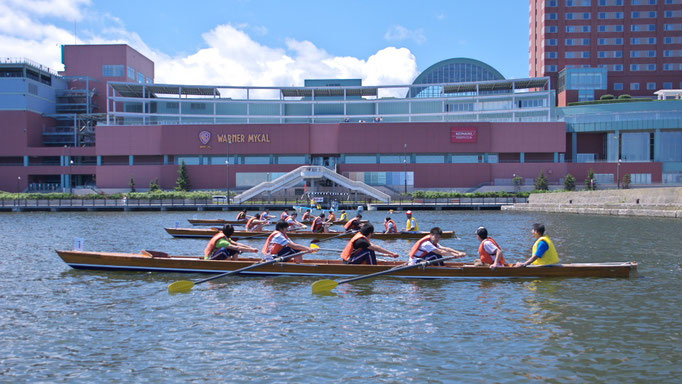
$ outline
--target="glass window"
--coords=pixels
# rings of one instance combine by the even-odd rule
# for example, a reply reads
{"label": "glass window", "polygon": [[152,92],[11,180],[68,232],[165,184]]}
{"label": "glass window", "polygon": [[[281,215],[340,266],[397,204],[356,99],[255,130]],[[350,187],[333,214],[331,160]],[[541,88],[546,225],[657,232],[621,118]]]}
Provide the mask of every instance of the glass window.
{"label": "glass window", "polygon": [[634,133],[623,133],[621,136],[621,157],[623,161],[650,161],[650,138],[651,134],[648,132],[636,132]]}
{"label": "glass window", "polygon": [[401,164],[405,161],[409,163],[410,159],[407,157],[403,155],[380,155],[379,158],[379,163],[384,164]]}
{"label": "glass window", "polygon": [[345,163],[348,164],[376,164],[377,160],[376,156],[374,155],[346,155],[345,158]]}
{"label": "glass window", "polygon": [[306,156],[278,156],[277,159],[277,164],[285,164],[304,165],[306,162]]}
{"label": "glass window", "polygon": [[243,164],[270,164],[270,156],[244,156],[244,160]]}
{"label": "glass window", "polygon": [[647,82],[647,90],[656,90],[656,83],[654,82]]}
{"label": "glass window", "polygon": [[482,156],[477,154],[453,154],[452,157],[452,163],[477,163],[481,162],[481,160]]}
{"label": "glass window", "polygon": [[415,158],[416,163],[434,163],[441,164],[445,162],[445,158],[444,155],[416,155],[416,160]]}
{"label": "glass window", "polygon": [[487,158],[487,162],[490,163],[499,163],[499,155],[497,154],[488,154]]}
{"label": "glass window", "polygon": [[137,82],[140,83],[145,83],[145,77],[142,73],[138,72],[137,75]]}
{"label": "glass window", "polygon": [[130,67],[127,67],[127,77],[133,80],[135,80],[135,76],[136,72],[134,68]]}
{"label": "glass window", "polygon": [[639,90],[640,88],[640,87],[639,83],[631,83],[630,86],[630,90]]}
{"label": "glass window", "polygon": [[660,134],[660,160],[666,162],[672,161],[673,162],[682,162],[682,131],[662,131]]}
{"label": "glass window", "polygon": [[623,83],[614,83],[613,88],[615,90],[623,90]]}
{"label": "glass window", "polygon": [[174,161],[176,165],[181,165],[183,161],[187,165],[200,165],[200,157],[198,156],[175,156]]}
{"label": "glass window", "polygon": [[123,65],[103,65],[102,68],[102,76],[105,77],[123,77],[125,74],[125,66]]}
{"label": "glass window", "polygon": [[666,89],[672,89],[672,82],[664,82],[663,84],[663,88]]}

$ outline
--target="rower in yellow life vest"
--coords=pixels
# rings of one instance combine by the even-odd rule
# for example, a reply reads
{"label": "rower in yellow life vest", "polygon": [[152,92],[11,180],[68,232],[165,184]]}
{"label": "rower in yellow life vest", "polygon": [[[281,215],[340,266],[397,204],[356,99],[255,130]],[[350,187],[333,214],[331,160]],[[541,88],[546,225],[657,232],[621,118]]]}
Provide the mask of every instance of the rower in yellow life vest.
{"label": "rower in yellow life vest", "polygon": [[396,222],[389,217],[386,217],[385,222],[385,232],[383,233],[396,233],[398,232]]}
{"label": "rower in yellow life vest", "polygon": [[417,232],[419,231],[419,227],[417,221],[412,215],[412,211],[408,210],[409,211],[406,211],[407,220],[406,225],[406,232]]}
{"label": "rower in yellow life vest", "polygon": [[342,212],[339,218],[339,221],[347,221],[348,219],[348,215],[345,210],[342,210]]}
{"label": "rower in yellow life vest", "polygon": [[[289,226],[286,222],[282,221],[276,223],[275,231],[273,231],[267,239],[262,249],[262,252],[265,256],[265,258],[270,260],[276,257],[280,257],[290,255],[297,252],[305,251],[312,252],[311,248],[292,242],[286,234]],[[300,264],[303,259],[302,255],[297,255],[290,260]]]}
{"label": "rower in yellow life vest", "polygon": [[231,224],[225,224],[223,229],[211,238],[204,251],[204,259],[209,260],[224,260],[228,259],[237,260],[239,253],[246,252],[251,252],[258,253],[257,249],[244,244],[239,243],[230,239],[235,230]]}
{"label": "rower in yellow life vest", "polygon": [[[414,244],[409,253],[409,264],[412,265],[420,261],[427,261],[440,259],[444,256],[454,256],[458,258],[466,256],[466,253],[458,251],[448,247],[442,246],[438,244],[442,236],[442,231],[439,227],[435,227],[430,230],[429,234],[423,237]],[[443,266],[444,262],[436,262],[435,265]]]}
{"label": "rower in yellow life vest", "polygon": [[491,269],[506,265],[506,261],[504,258],[502,250],[496,241],[492,237],[488,236],[488,230],[484,227],[479,227],[476,232],[478,239],[480,243],[478,251],[480,258],[475,261],[474,265],[489,265]]}
{"label": "rower in yellow life vest", "polygon": [[346,222],[344,226],[346,232],[356,231],[360,230],[361,226],[361,223],[362,215],[358,213],[354,218]]}
{"label": "rower in yellow life vest", "polygon": [[374,227],[370,224],[365,224],[353,237],[347,244],[341,254],[344,263],[349,264],[365,264],[376,265],[377,263],[375,251],[385,254],[394,258],[400,257],[398,254],[385,249],[379,246],[372,244],[369,239],[374,231]]}
{"label": "rower in yellow life vest", "polygon": [[532,248],[531,257],[523,263],[519,262],[514,265],[514,267],[525,267],[530,264],[537,266],[543,266],[547,265],[558,264],[560,261],[558,253],[552,241],[549,237],[544,235],[545,229],[544,225],[536,223],[532,227],[532,234],[536,240]]}

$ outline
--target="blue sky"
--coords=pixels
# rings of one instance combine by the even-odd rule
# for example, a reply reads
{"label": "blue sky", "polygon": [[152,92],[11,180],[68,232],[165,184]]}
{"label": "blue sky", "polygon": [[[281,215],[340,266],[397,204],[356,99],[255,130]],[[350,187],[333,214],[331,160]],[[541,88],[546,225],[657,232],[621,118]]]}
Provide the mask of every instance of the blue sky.
{"label": "blue sky", "polygon": [[146,1],[52,0],[49,7],[39,0],[0,0],[0,48],[0,56],[26,57],[58,69],[59,43],[73,44],[74,19],[79,43],[128,43],[157,62],[157,80],[197,83],[248,85],[293,85],[274,82],[302,82],[302,78],[321,77],[362,77],[366,83],[401,84],[409,82],[420,72],[438,61],[454,57],[470,57],[490,64],[508,78],[528,76],[528,0],[370,1],[252,1],[244,0],[222,1]]}

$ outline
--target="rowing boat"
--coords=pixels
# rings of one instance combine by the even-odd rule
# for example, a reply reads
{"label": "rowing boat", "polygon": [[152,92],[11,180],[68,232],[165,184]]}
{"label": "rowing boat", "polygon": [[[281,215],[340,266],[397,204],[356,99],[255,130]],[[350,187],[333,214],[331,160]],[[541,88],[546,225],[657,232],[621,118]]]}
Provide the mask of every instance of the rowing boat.
{"label": "rowing boat", "polygon": [[[241,258],[235,261],[219,260],[205,260],[198,256],[173,256],[160,252],[144,251],[138,254],[132,253],[123,253],[72,251],[57,250],[58,254],[67,265],[77,269],[148,271],[167,272],[220,273],[240,269],[261,261],[256,258]],[[637,262],[591,263],[578,263],[539,267],[530,266],[523,268],[501,267],[494,270],[484,266],[475,266],[471,264],[446,262],[444,266],[431,266],[424,268],[416,268],[390,273],[391,276],[410,278],[442,279],[465,278],[527,278],[550,277],[635,277],[637,272]],[[310,259],[298,264],[290,262],[278,263],[252,269],[243,274],[257,275],[339,276],[363,275],[387,270],[404,263],[397,261],[379,262],[379,265],[367,265],[345,264],[339,260]]]}
{"label": "rowing boat", "polygon": [[[165,228],[166,232],[177,238],[210,238],[218,232],[219,228]],[[324,239],[336,236],[340,238],[351,238],[354,233],[350,233],[339,236],[341,232],[314,233],[309,231],[287,231],[287,236],[291,238],[301,238]],[[382,240],[409,239],[419,239],[427,235],[429,232],[401,232],[397,233],[374,233],[371,239]],[[235,231],[232,237],[267,237],[272,231]],[[456,236],[453,231],[443,231],[441,238],[452,238]]]}
{"label": "rowing boat", "polygon": [[[245,225],[248,220],[234,220],[212,219],[188,219],[188,222],[195,226],[214,226],[219,225],[221,226],[226,224],[237,225]],[[346,220],[338,220],[333,223],[335,225],[341,225],[346,223]],[[301,221],[301,223],[308,225],[312,224],[312,221],[308,220],[304,221]]]}

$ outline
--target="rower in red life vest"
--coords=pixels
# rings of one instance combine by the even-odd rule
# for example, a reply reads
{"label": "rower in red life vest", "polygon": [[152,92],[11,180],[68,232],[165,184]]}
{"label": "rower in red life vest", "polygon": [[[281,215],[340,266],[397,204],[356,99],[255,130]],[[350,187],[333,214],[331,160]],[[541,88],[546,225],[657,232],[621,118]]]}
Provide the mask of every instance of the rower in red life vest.
{"label": "rower in red life vest", "polygon": [[239,221],[245,221],[247,218],[247,211],[246,209],[242,209],[244,210],[240,211],[236,217],[236,220]]}
{"label": "rower in red life vest", "polygon": [[[435,227],[430,230],[430,233],[416,242],[411,249],[409,255],[409,265],[413,265],[420,261],[427,261],[440,259],[444,256],[454,256],[458,258],[466,256],[466,253],[455,250],[438,244],[442,236],[442,231],[439,227]],[[443,266],[444,262],[438,262],[433,264]]]}
{"label": "rower in red life vest", "polygon": [[544,235],[545,229],[543,224],[535,223],[532,227],[532,233],[536,241],[533,246],[531,257],[526,261],[522,263],[518,261],[513,267],[525,267],[530,264],[537,266],[542,266],[556,264],[560,263],[559,255],[552,241],[548,236]]}
{"label": "rower in red life vest", "polygon": [[488,230],[484,227],[479,227],[476,232],[480,244],[478,250],[480,258],[475,261],[473,265],[489,265],[491,269],[507,265],[501,248],[496,241],[492,237],[488,236]]}
{"label": "rower in red life vest", "polygon": [[311,212],[309,208],[308,210],[304,211],[306,212],[302,215],[302,221],[307,221],[312,220]]}
{"label": "rower in red life vest", "polygon": [[[275,231],[272,232],[267,239],[262,249],[262,253],[264,254],[266,259],[271,260],[275,257],[287,256],[297,252],[306,251],[310,252],[313,251],[311,248],[292,242],[286,234],[288,229],[288,224],[283,221],[279,221],[276,225]],[[297,263],[301,263],[303,259],[302,255],[298,255],[289,260]]]}
{"label": "rower in red life vest", "polygon": [[349,264],[365,264],[376,265],[377,263],[375,251],[396,258],[400,256],[398,254],[385,249],[370,242],[370,238],[374,231],[374,227],[370,224],[365,224],[353,237],[348,243],[341,254],[344,263]]}
{"label": "rower in red life vest", "polygon": [[263,227],[270,223],[266,220],[261,220],[261,214],[257,213],[257,214],[248,220],[245,226],[246,230],[247,231],[254,232],[259,231],[263,231]]}
{"label": "rower in red life vest", "polygon": [[361,226],[361,223],[362,215],[358,213],[355,217],[347,222],[344,226],[346,232],[356,231],[360,230]]}
{"label": "rower in red life vest", "polygon": [[385,232],[383,233],[397,233],[397,226],[394,220],[393,221],[390,217],[386,217],[385,222]]}
{"label": "rower in red life vest", "polygon": [[311,232],[320,233],[324,232],[325,233],[329,232],[328,227],[329,227],[329,223],[325,220],[325,214],[321,213],[319,216],[314,219],[311,225]]}
{"label": "rower in red life vest", "polygon": [[333,225],[336,220],[336,216],[334,211],[332,210],[330,210],[329,215],[326,221],[328,223]]}
{"label": "rower in red life vest", "polygon": [[258,252],[257,249],[244,244],[239,243],[230,239],[235,230],[232,225],[226,224],[221,231],[212,237],[204,251],[205,259],[208,260],[225,260],[227,259],[238,260],[238,254],[242,252]]}
{"label": "rower in red life vest", "polygon": [[297,212],[294,211],[286,220],[286,222],[289,226],[288,230],[296,230],[303,229],[307,228],[307,225],[303,224],[302,223],[297,221]]}

